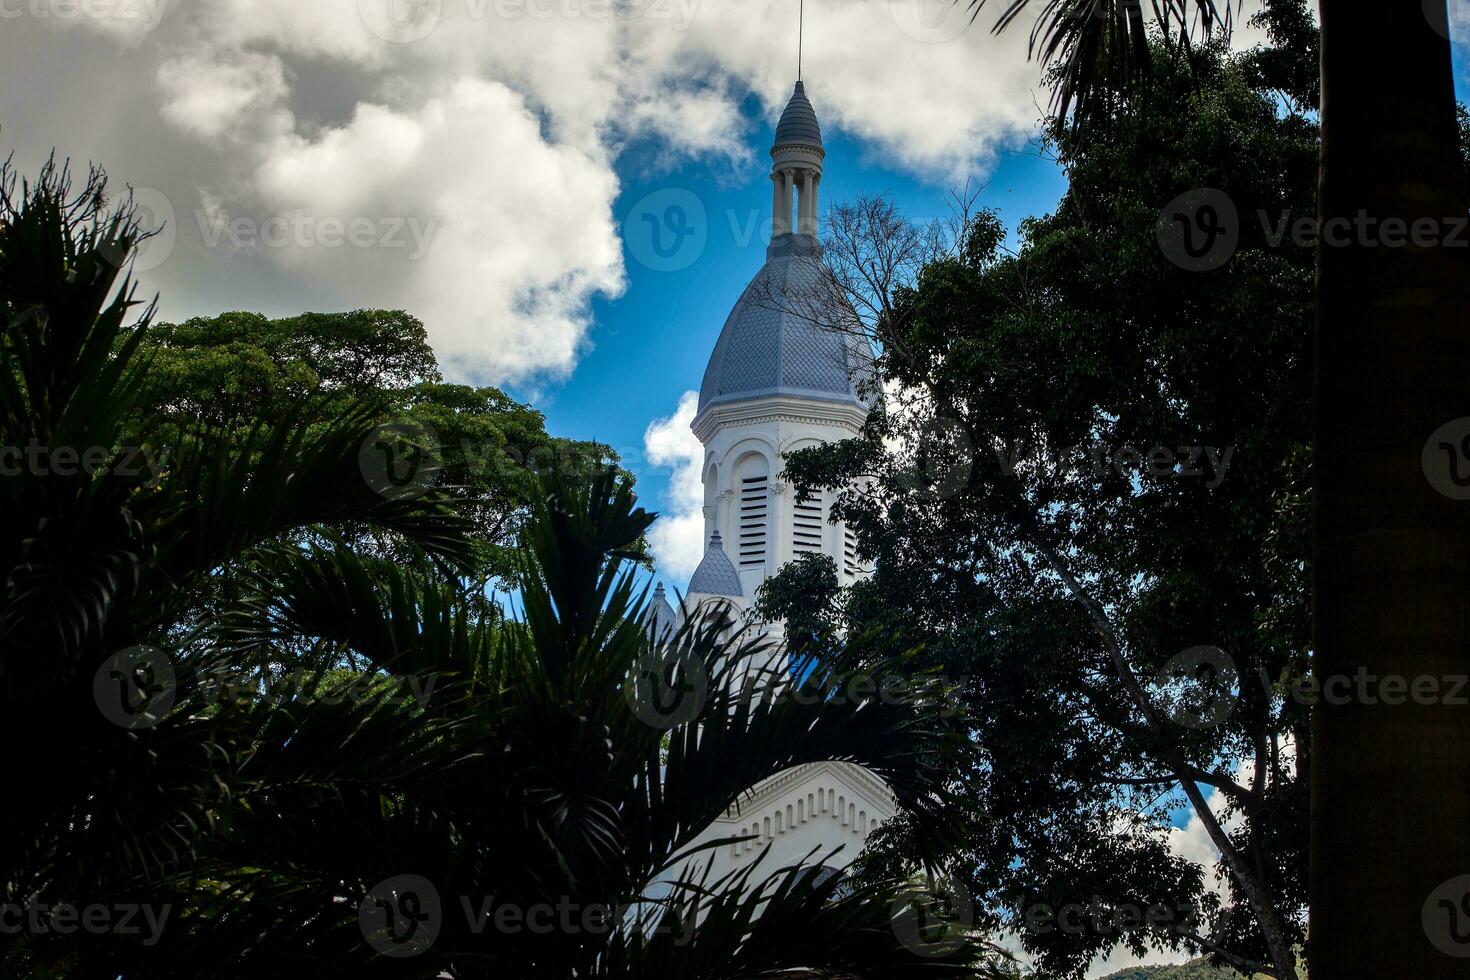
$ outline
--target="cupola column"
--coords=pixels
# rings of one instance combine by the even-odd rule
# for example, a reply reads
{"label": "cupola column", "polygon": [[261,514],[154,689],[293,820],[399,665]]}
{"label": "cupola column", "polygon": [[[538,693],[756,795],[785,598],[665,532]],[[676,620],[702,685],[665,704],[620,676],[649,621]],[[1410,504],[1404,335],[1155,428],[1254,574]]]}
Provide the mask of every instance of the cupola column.
{"label": "cupola column", "polygon": [[785,187],[785,179],[779,171],[772,171],[771,178],[773,189],[772,218],[772,234],[773,238],[787,232],[781,228],[782,218],[782,194]]}
{"label": "cupola column", "polygon": [[799,233],[815,237],[817,233],[817,200],[816,196],[817,176],[813,170],[808,169],[803,172],[803,182],[801,194],[801,215],[798,229]]}

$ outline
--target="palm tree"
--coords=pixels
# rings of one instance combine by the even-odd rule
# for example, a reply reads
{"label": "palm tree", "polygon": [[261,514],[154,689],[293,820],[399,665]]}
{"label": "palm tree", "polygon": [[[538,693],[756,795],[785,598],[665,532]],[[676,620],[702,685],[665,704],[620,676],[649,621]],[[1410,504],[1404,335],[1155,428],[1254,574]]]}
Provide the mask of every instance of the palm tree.
{"label": "palm tree", "polygon": [[[1317,677],[1431,679],[1443,690],[1464,673],[1470,606],[1470,561],[1464,504],[1455,486],[1470,450],[1470,407],[1465,382],[1470,366],[1470,317],[1466,316],[1467,235],[1445,0],[1375,4],[1352,0],[1320,0],[1322,159],[1318,218],[1321,229],[1359,229],[1319,247],[1316,352],[1314,667]],[[1451,976],[1463,968],[1428,936],[1430,917],[1459,916],[1470,898],[1466,888],[1439,895],[1440,885],[1470,868],[1470,712],[1449,703],[1388,703],[1376,697],[1319,706],[1313,720],[1310,961],[1314,977]],[[1140,0],[1048,0],[1032,34],[1032,50],[1057,66],[1056,110],[1084,128],[1124,82],[1148,69],[1147,25]],[[1232,8],[1211,0],[1154,0],[1153,20],[1187,47],[1191,25],[1229,29]],[[1391,221],[1403,229],[1427,228],[1422,241],[1387,246]],[[1009,0],[995,28],[1003,31],[1029,6],[1029,0]],[[1464,934],[1470,923],[1452,917],[1441,924],[1445,936]],[[967,0],[976,16],[987,0]]]}
{"label": "palm tree", "polygon": [[[804,761],[848,760],[885,778],[915,825],[939,846],[945,839],[946,774],[964,738],[932,700],[829,696],[846,686],[851,659],[837,658],[805,676],[806,698],[733,685],[729,665],[759,654],[717,610],[692,616],[672,639],[655,647],[646,628],[637,546],[654,517],[638,508],[627,480],[611,472],[578,483],[550,473],[520,547],[520,621],[484,617],[461,585],[476,550],[450,491],[429,481],[406,494],[364,479],[364,458],[382,438],[375,406],[354,403],[329,416],[306,402],[243,433],[200,426],[165,453],[149,452],[154,413],[136,401],[150,316],[120,265],[142,236],[130,207],[108,211],[100,172],[75,193],[64,167],[48,166],[32,186],[0,179],[0,311],[4,316],[0,445],[20,448],[0,486],[6,522],[0,538],[0,697],[11,741],[10,806],[0,811],[2,900],[40,917],[0,945],[0,968],[8,974],[116,977],[335,975],[688,978],[984,975],[991,950],[956,922],[916,949],[912,937],[933,899],[906,881],[842,881],[813,874],[817,861],[776,869],[763,862],[718,882],[686,870],[696,836],[758,781]],[[665,722],[639,694],[652,678],[691,689],[692,707]],[[129,928],[56,928],[46,908],[101,909],[112,924],[131,907]],[[508,927],[495,912],[549,909],[553,929]]]}

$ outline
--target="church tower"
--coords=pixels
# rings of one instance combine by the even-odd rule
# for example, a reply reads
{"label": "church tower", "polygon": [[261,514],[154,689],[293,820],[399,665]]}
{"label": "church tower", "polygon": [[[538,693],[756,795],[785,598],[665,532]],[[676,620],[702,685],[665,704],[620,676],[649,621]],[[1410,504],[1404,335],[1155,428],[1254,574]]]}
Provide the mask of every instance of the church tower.
{"label": "church tower", "polygon": [[[719,601],[748,611],[760,584],[787,562],[804,554],[826,554],[834,560],[843,585],[866,576],[846,527],[828,522],[831,500],[824,496],[801,502],[779,477],[787,453],[856,435],[874,404],[872,351],[822,260],[818,239],[818,203],[825,153],[817,117],[799,80],[777,126],[772,150],[772,235],[763,264],[726,319],[704,374],[693,430],[704,446],[703,476],[706,553],[689,583],[688,607]],[[867,771],[845,762],[797,766],[765,781],[701,835],[700,842],[754,835],[755,839],[707,850],[711,880],[745,867],[770,846],[769,871],[842,847],[828,871],[839,871],[856,857],[871,831],[894,815],[897,807],[887,785]],[[766,633],[780,648],[781,624],[750,624],[748,628]],[[666,604],[654,618],[674,618]]]}
{"label": "church tower", "polygon": [[849,531],[828,522],[829,498],[797,502],[794,492],[779,479],[786,455],[795,450],[856,435],[872,405],[872,353],[822,260],[818,243],[818,204],[825,153],[817,117],[799,80],[777,126],[772,149],[772,235],[764,263],[726,319],[704,374],[693,431],[705,447],[703,471],[706,554],[690,582],[691,605],[717,597],[747,609],[759,585],[789,560],[804,554],[825,553],[835,561],[843,585],[863,576]]}

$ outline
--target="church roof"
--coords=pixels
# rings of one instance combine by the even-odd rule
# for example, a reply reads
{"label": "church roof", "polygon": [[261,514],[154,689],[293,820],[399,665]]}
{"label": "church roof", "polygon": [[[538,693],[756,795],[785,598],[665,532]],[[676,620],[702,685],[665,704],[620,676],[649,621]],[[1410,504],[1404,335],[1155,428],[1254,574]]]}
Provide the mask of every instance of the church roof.
{"label": "church roof", "polygon": [[665,643],[675,635],[678,625],[678,617],[668,600],[663,584],[659,583],[644,613],[643,622],[654,643]]}
{"label": "church roof", "polygon": [[724,551],[721,536],[716,530],[711,538],[705,555],[690,580],[688,592],[709,595],[732,596],[742,596],[742,587],[736,570]]}
{"label": "church roof", "polygon": [[835,321],[845,319],[846,307],[808,235],[782,235],[772,242],[766,263],[745,290],[727,318],[708,363],[700,389],[699,411],[715,404],[773,395],[789,395],[870,407],[873,398],[859,387],[872,376],[872,351],[865,340],[839,328]]}
{"label": "church roof", "polygon": [[782,146],[795,144],[822,147],[821,133],[817,118],[812,106],[805,93],[802,81],[798,80],[795,84],[794,91],[780,118],[776,129],[773,150]]}

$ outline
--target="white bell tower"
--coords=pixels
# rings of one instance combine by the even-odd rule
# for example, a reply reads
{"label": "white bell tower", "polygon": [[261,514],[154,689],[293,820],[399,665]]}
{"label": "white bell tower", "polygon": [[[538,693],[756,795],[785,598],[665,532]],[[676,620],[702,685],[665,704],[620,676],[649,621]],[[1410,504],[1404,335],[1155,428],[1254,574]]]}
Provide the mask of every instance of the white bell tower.
{"label": "white bell tower", "polygon": [[[764,263],[727,318],[705,371],[692,429],[705,448],[703,470],[706,553],[689,584],[688,606],[720,601],[748,610],[760,584],[788,561],[808,553],[831,556],[844,585],[866,576],[847,528],[829,521],[832,500],[826,495],[803,502],[779,479],[789,452],[857,435],[873,405],[872,352],[820,256],[817,200],[825,154],[818,121],[800,80],[779,120],[772,149],[773,232]],[[701,841],[754,835],[757,839],[705,851],[713,878],[744,867],[771,845],[769,871],[842,845],[842,852],[828,863],[837,871],[852,861],[873,829],[896,814],[896,804],[886,785],[866,770],[847,763],[829,762],[795,767],[765,781],[701,835]],[[779,641],[780,624],[759,626]],[[657,615],[669,620],[673,611],[665,605]]]}
{"label": "white bell tower", "polygon": [[747,608],[760,584],[786,562],[803,554],[821,553],[831,556],[845,585],[865,575],[846,527],[829,523],[830,498],[824,496],[803,502],[778,478],[791,451],[856,435],[872,406],[870,347],[852,327],[851,312],[822,262],[818,240],[818,197],[825,151],[817,119],[800,80],[778,122],[772,150],[773,232],[765,263],[738,300],[723,327],[704,376],[693,431],[706,448],[703,471],[706,556],[690,583],[690,598],[697,602],[717,595]]}

